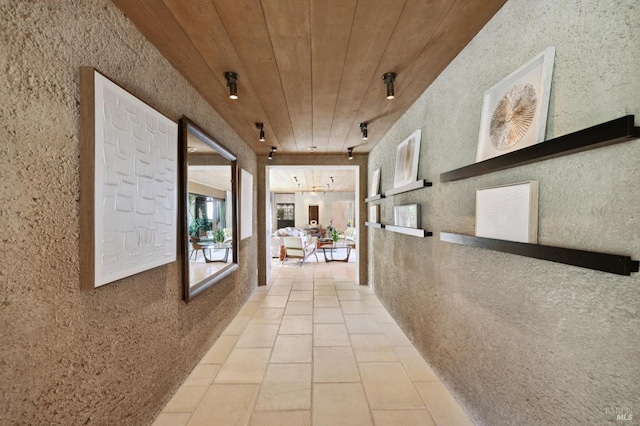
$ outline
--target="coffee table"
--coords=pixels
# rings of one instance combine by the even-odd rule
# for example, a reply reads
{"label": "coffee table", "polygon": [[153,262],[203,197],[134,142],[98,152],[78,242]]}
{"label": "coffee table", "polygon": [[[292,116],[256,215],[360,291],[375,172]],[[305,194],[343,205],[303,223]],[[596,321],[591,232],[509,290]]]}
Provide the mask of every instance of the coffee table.
{"label": "coffee table", "polygon": [[[216,243],[212,244],[202,245],[204,258],[206,263],[216,262],[220,262],[227,263],[230,249],[232,248],[232,244],[228,243]],[[211,255],[211,250],[215,251],[224,250],[223,258],[217,259],[210,259],[207,255],[207,249],[209,252],[210,257]]]}
{"label": "coffee table", "polygon": [[[318,248],[322,249],[325,260],[326,263],[335,261],[348,262],[352,248],[354,248],[354,245],[342,242],[335,243],[331,242],[324,243],[318,243]],[[335,258],[334,255],[335,251],[345,250],[347,255],[343,258]]]}

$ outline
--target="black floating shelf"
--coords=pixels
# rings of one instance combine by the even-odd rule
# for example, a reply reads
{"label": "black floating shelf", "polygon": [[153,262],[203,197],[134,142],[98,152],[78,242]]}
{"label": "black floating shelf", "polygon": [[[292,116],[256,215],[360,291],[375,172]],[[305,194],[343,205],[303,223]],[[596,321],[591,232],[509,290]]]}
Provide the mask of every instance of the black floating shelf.
{"label": "black floating shelf", "polygon": [[365,226],[373,228],[385,229],[385,225],[380,223],[372,222],[365,222]]}
{"label": "black floating shelf", "polygon": [[432,186],[432,182],[427,182],[424,178],[398,188],[394,188],[387,191],[384,195],[389,196],[410,191]]}
{"label": "black floating shelf", "polygon": [[580,250],[526,243],[515,242],[460,234],[440,232],[440,240],[448,242],[477,247],[560,263],[616,274],[628,276],[634,272],[639,272],[640,262],[632,260],[629,256],[616,255]]}
{"label": "black floating shelf", "polygon": [[515,151],[461,168],[446,172],[440,175],[441,182],[458,180],[507,169],[561,156],[632,140],[640,137],[640,127],[634,127],[634,115],[629,115],[605,123],[552,139]]}
{"label": "black floating shelf", "polygon": [[385,196],[384,194],[377,194],[377,195],[370,197],[364,199],[365,203],[367,203],[380,200],[386,197]]}
{"label": "black floating shelf", "polygon": [[412,228],[390,225],[383,225],[387,231],[391,231],[392,232],[405,234],[420,237],[428,237],[434,235],[430,232],[420,228]]}

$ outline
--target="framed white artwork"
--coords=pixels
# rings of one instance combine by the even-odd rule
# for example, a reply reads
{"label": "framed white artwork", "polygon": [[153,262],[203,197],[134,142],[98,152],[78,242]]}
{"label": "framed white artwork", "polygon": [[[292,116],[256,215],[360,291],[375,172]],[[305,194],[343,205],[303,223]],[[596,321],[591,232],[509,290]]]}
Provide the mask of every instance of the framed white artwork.
{"label": "framed white artwork", "polygon": [[378,205],[371,205],[369,207],[368,222],[375,223],[379,223],[379,217],[380,206]]}
{"label": "framed white artwork", "polygon": [[394,206],[394,226],[397,226],[411,228],[420,228],[421,213],[419,204],[410,204],[408,205]]}
{"label": "framed white artwork", "polygon": [[537,243],[538,219],[538,180],[477,190],[476,191],[476,236],[481,237],[528,243]]}
{"label": "framed white artwork", "polygon": [[414,182],[417,180],[421,135],[421,130],[416,130],[398,146],[397,150],[395,171],[394,178],[394,188],[398,188]]}
{"label": "framed white artwork", "polygon": [[241,194],[241,199],[240,208],[241,214],[240,237],[241,240],[252,236],[253,212],[253,177],[250,173],[243,169],[241,169],[241,180],[240,184]]}
{"label": "framed white artwork", "polygon": [[369,197],[372,197],[378,195],[380,191],[380,175],[381,169],[379,168],[374,171],[374,172],[372,176],[371,184],[369,190]]}
{"label": "framed white artwork", "polygon": [[553,69],[555,47],[549,47],[484,93],[478,144],[476,158],[476,163],[533,145],[544,141]]}
{"label": "framed white artwork", "polygon": [[141,272],[175,261],[177,254],[177,149],[178,125],[126,91],[91,67],[81,67],[81,273],[81,288],[92,289]]}

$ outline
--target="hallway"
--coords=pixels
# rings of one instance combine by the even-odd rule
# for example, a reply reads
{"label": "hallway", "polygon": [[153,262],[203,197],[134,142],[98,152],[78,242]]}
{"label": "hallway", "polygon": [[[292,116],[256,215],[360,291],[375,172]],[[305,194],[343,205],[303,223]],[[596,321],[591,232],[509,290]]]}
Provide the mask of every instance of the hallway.
{"label": "hallway", "polygon": [[276,425],[353,426],[470,425],[469,419],[375,296],[367,287],[358,287],[354,282],[356,263],[306,263],[301,267],[292,262],[283,266],[275,260],[270,285],[256,291],[178,390],[155,421],[154,426],[201,425],[248,425],[257,426]]}

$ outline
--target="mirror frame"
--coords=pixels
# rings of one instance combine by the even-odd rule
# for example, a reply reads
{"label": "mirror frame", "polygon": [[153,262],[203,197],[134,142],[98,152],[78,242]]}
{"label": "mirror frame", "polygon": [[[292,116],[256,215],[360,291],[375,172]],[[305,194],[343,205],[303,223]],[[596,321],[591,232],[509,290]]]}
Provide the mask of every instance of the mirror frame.
{"label": "mirror frame", "polygon": [[[238,191],[237,156],[187,117],[183,116],[179,122],[179,140],[180,144],[179,153],[180,180],[179,197],[179,207],[180,244],[179,248],[183,258],[182,278],[183,282],[183,296],[186,303],[202,293],[218,281],[229,275],[238,268],[238,221],[237,217],[238,207]],[[230,161],[231,171],[232,229],[232,239],[233,243],[232,250],[233,261],[225,267],[191,287],[189,280],[189,252],[188,241],[189,237],[188,226],[188,150],[188,135],[190,131],[204,143],[216,151],[224,158]]]}

